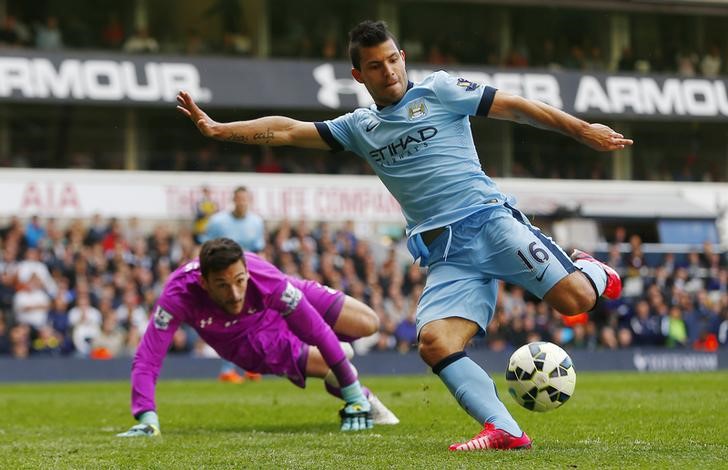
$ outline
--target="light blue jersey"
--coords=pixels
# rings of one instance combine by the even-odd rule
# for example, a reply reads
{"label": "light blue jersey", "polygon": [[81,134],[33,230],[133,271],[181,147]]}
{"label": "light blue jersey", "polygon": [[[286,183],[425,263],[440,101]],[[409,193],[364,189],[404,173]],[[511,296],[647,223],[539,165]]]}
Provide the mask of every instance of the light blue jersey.
{"label": "light blue jersey", "polygon": [[[424,325],[434,320],[456,316],[475,321],[484,331],[492,318],[497,298],[497,279],[521,285],[541,298],[556,284],[576,268],[561,248],[529,223],[525,216],[515,209],[481,168],[470,129],[469,115],[488,116],[497,90],[440,71],[430,75],[418,85],[411,85],[400,102],[384,108],[359,109],[335,119],[315,124],[321,136],[334,150],[347,149],[365,158],[400,204],[407,222],[408,248],[413,257],[428,267],[428,278],[419,302],[416,320],[418,335]],[[426,246],[420,234],[439,228],[443,229]]]}
{"label": "light blue jersey", "polygon": [[265,247],[264,228],[264,224],[262,218],[256,214],[249,212],[243,217],[239,218],[234,216],[231,212],[225,211],[216,213],[210,219],[204,237],[203,242],[214,238],[224,237],[229,238],[236,242],[245,250],[255,252],[260,252]]}
{"label": "light blue jersey", "polygon": [[495,200],[502,203],[505,199],[494,183],[482,170],[472,137],[469,120],[470,115],[487,115],[496,92],[494,88],[477,84],[464,79],[452,77],[442,70],[430,75],[418,85],[411,85],[402,99],[396,104],[379,109],[374,105],[370,108],[361,108],[332,120],[316,124],[321,136],[334,150],[343,149],[349,150],[366,159],[388,189],[398,201],[406,219],[408,236],[451,224],[483,209],[485,204],[492,204]]}

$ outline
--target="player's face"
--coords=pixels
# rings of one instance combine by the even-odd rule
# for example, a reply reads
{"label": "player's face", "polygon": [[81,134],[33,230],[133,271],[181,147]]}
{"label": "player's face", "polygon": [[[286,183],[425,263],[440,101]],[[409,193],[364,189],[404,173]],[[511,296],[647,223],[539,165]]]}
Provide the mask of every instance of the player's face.
{"label": "player's face", "polygon": [[234,211],[236,214],[243,215],[247,212],[249,204],[248,195],[246,191],[239,191],[234,194],[233,200],[234,206]]}
{"label": "player's face", "polygon": [[352,75],[357,81],[364,84],[377,105],[382,106],[390,105],[402,99],[407,89],[408,82],[405,66],[405,56],[404,51],[398,50],[393,40],[390,39],[376,46],[360,48],[360,69],[352,68]]}
{"label": "player's face", "polygon": [[239,260],[223,270],[209,273],[206,279],[204,276],[201,281],[202,286],[208,293],[211,299],[228,314],[237,315],[242,312],[249,275],[242,261],[243,260]]}

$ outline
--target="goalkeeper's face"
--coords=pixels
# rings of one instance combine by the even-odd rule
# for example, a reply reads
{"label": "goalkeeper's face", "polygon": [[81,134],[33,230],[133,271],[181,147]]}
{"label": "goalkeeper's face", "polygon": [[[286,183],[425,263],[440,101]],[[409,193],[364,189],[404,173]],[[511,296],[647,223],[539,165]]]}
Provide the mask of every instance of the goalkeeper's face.
{"label": "goalkeeper's face", "polygon": [[360,56],[360,62],[359,69],[353,67],[352,75],[357,81],[364,84],[376,104],[381,107],[390,105],[401,100],[407,90],[408,81],[405,66],[405,56],[404,51],[398,49],[394,41],[390,39],[375,46],[359,48]]}
{"label": "goalkeeper's face", "polygon": [[249,275],[241,259],[222,270],[209,273],[207,277],[202,277],[201,280],[202,287],[206,290],[211,299],[227,313],[233,315],[237,315],[242,312]]}

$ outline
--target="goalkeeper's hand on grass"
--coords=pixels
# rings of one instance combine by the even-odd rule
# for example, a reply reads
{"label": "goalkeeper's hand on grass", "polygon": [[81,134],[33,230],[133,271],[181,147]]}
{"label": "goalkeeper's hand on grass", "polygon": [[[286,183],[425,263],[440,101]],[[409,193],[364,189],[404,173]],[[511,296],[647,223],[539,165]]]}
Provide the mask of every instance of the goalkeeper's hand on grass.
{"label": "goalkeeper's hand on grass", "polygon": [[341,431],[359,431],[373,428],[373,421],[370,403],[364,395],[358,380],[352,384],[346,387],[341,388],[342,397],[347,404],[339,412],[341,419]]}
{"label": "goalkeeper's hand on grass", "polygon": [[160,436],[161,434],[158,416],[155,411],[147,411],[140,416],[139,419],[140,423],[133,426],[127,431],[122,433],[117,434],[117,437],[151,437]]}

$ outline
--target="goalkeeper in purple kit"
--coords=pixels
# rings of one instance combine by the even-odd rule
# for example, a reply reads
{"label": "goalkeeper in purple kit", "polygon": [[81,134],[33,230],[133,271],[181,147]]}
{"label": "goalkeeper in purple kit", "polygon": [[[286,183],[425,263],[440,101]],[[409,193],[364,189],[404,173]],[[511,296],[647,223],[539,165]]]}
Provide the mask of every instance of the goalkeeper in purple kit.
{"label": "goalkeeper in purple kit", "polygon": [[118,436],[127,437],[160,435],[160,428],[154,396],[157,378],[174,333],[182,323],[187,323],[222,357],[247,370],[283,376],[302,388],[308,376],[323,378],[328,392],[346,402],[340,413],[342,431],[356,431],[372,428],[374,424],[396,424],[398,419],[377,397],[359,383],[356,370],[349,360],[353,352],[348,342],[356,338],[373,334],[378,329],[378,318],[372,310],[361,302],[315,282],[286,276],[270,263],[251,253],[244,253],[238,244],[228,238],[217,238],[203,244],[199,259],[182,266],[171,275],[158,301],[152,318],[134,358],[131,376],[131,412],[140,423]]}

